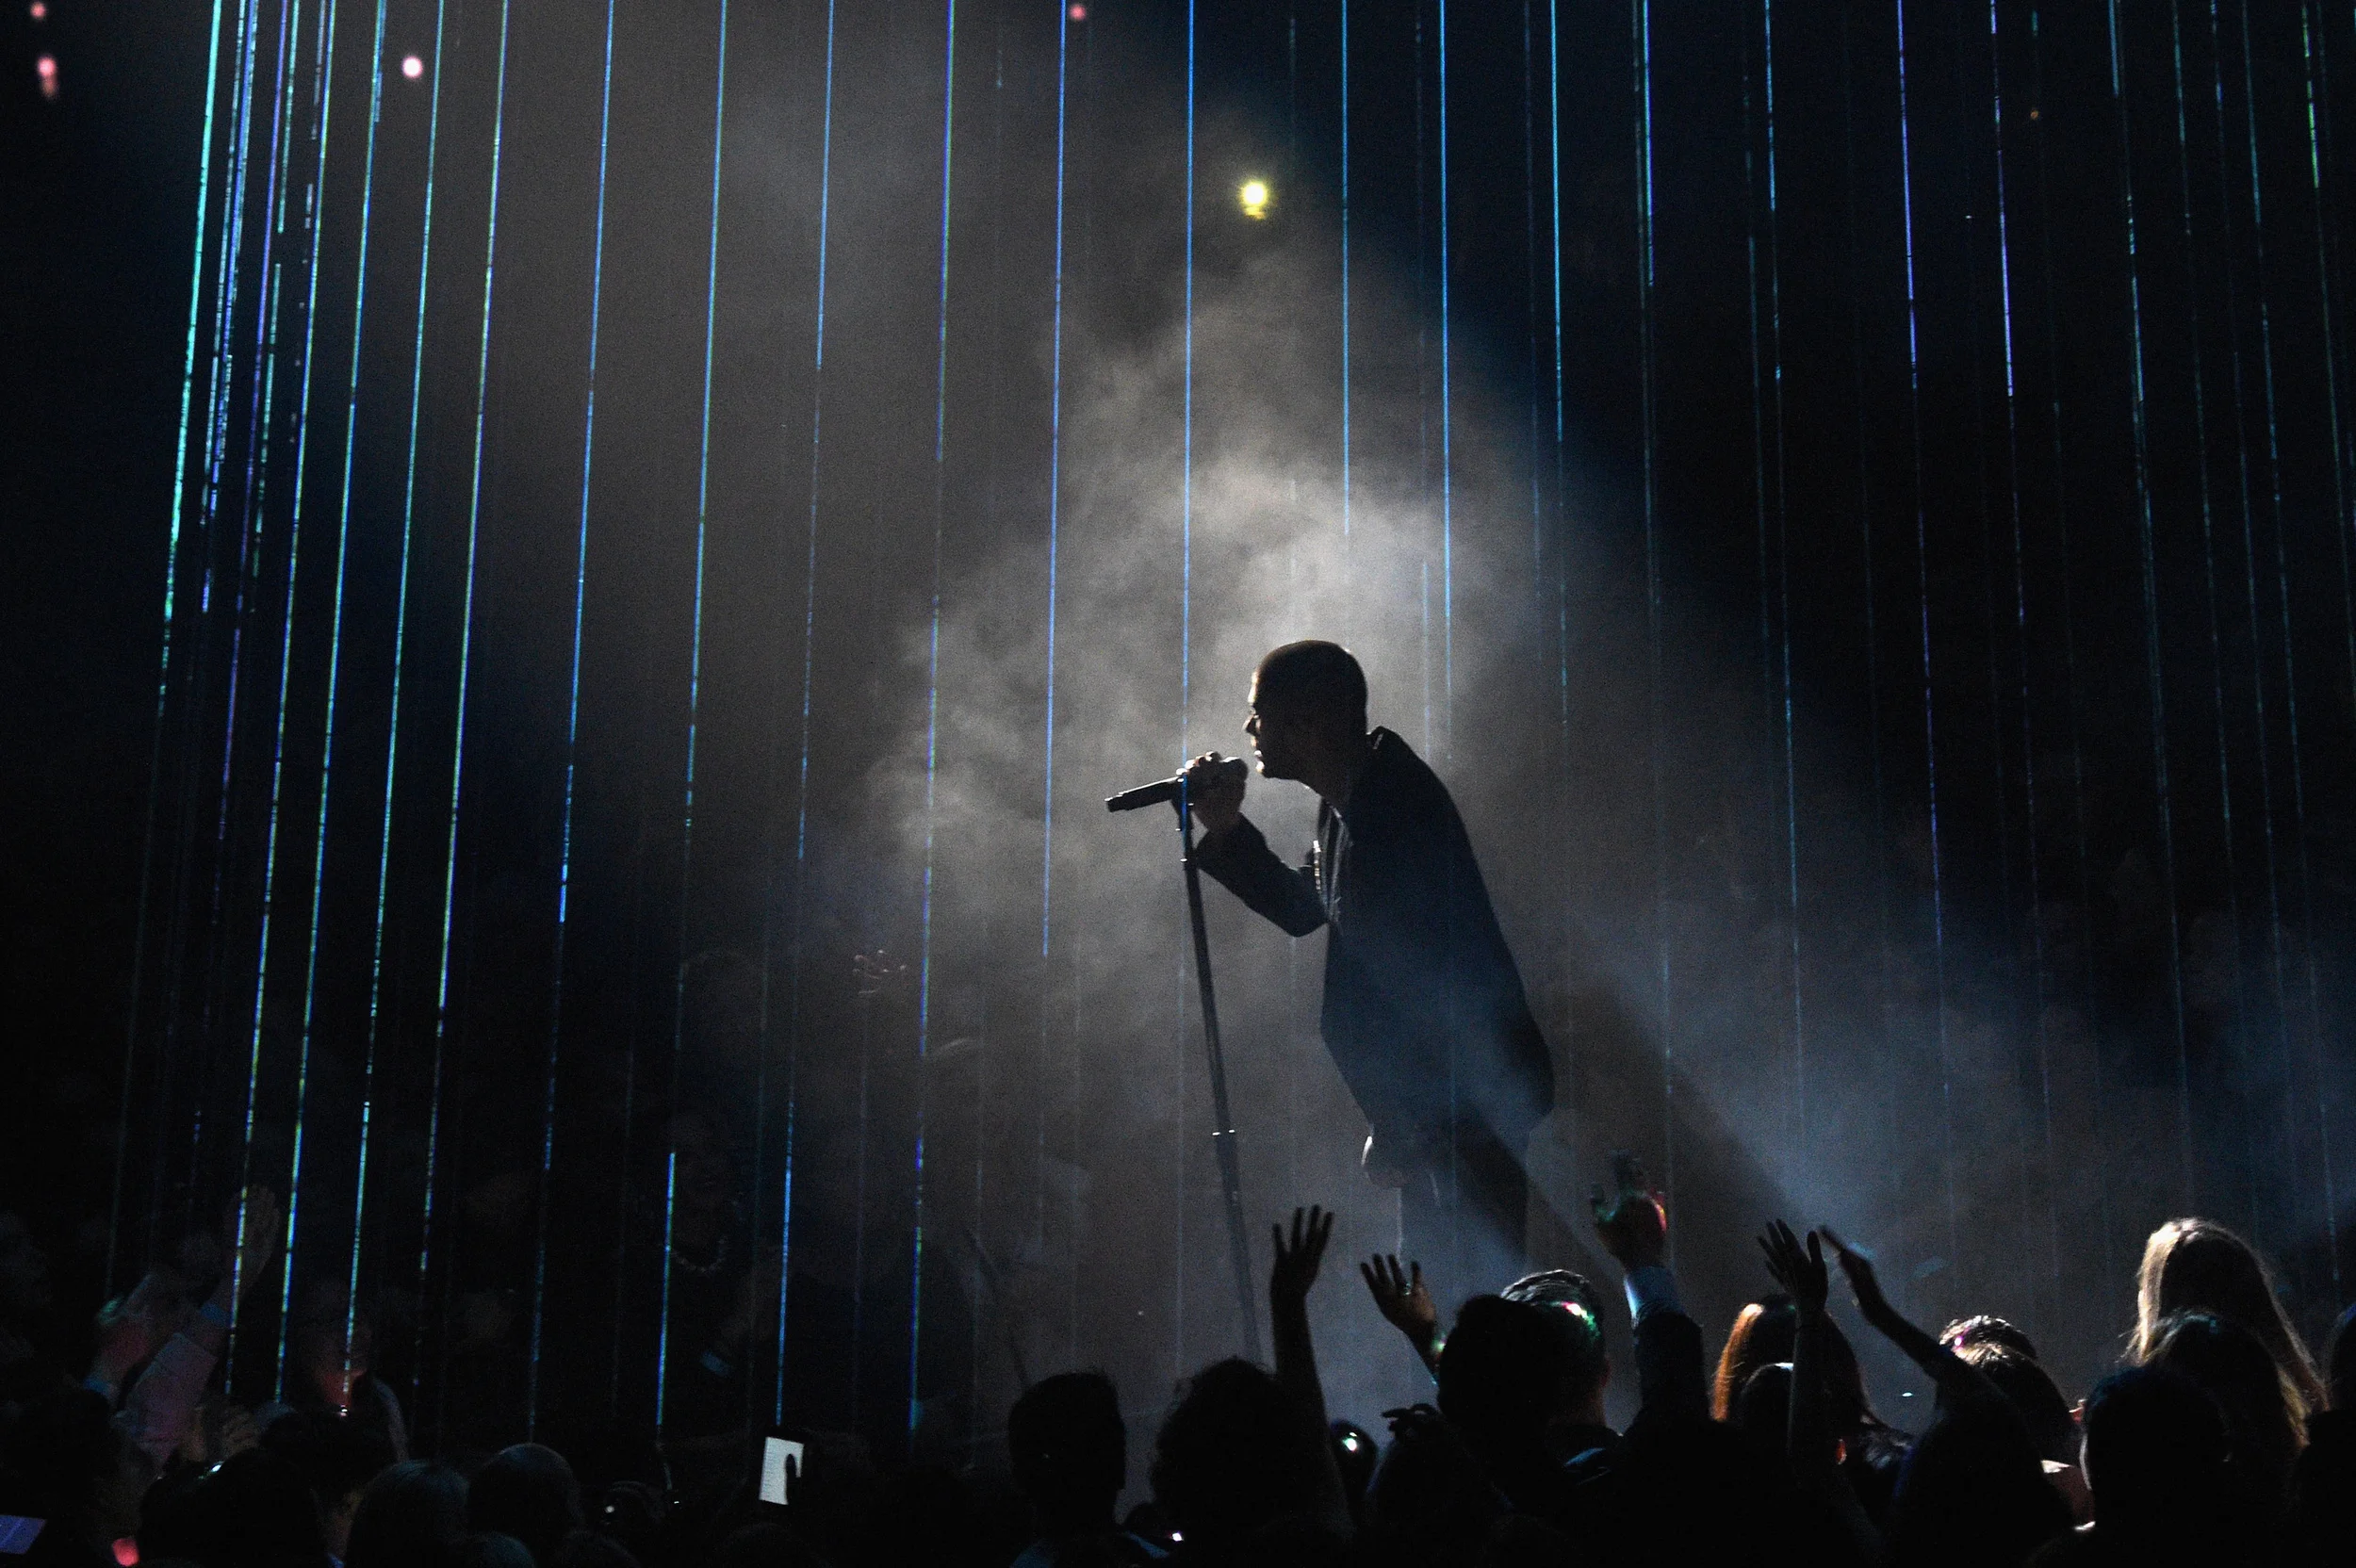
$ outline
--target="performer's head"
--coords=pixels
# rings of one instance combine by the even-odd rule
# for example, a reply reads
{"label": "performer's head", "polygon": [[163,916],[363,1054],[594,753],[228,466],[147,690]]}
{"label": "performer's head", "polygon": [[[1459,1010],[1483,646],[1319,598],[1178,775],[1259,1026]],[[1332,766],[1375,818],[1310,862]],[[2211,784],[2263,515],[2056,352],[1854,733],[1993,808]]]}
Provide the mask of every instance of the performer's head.
{"label": "performer's head", "polygon": [[1366,730],[1367,686],[1361,665],[1347,649],[1332,642],[1306,639],[1280,646],[1262,659],[1253,680],[1251,715],[1245,727],[1255,746],[1263,775],[1272,778],[1308,780],[1322,760],[1355,757],[1364,746]]}

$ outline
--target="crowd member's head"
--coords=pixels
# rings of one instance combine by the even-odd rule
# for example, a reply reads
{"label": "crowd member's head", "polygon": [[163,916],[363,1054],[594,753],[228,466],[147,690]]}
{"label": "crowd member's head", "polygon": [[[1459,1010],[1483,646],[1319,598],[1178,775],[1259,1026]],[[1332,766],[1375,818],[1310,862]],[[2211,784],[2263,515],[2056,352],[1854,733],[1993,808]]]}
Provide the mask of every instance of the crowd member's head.
{"label": "crowd member's head", "polygon": [[25,1406],[7,1428],[0,1469],[0,1511],[45,1520],[44,1537],[54,1537],[47,1549],[60,1560],[71,1560],[74,1553],[105,1552],[113,1541],[136,1533],[140,1497],[150,1473],[144,1459],[112,1420],[105,1398],[85,1389],[51,1391]]}
{"label": "crowd member's head", "polygon": [[328,1551],[340,1559],[345,1557],[353,1514],[365,1488],[378,1475],[393,1463],[395,1456],[382,1433],[321,1412],[294,1412],[273,1422],[263,1437],[264,1446],[292,1464],[310,1486],[319,1511]]}
{"label": "crowd member's head", "polygon": [[534,1443],[512,1446],[493,1457],[472,1479],[467,1493],[466,1520],[470,1531],[511,1536],[522,1544],[534,1561],[546,1568],[567,1535],[581,1525],[580,1492],[570,1466],[558,1452]]}
{"label": "crowd member's head", "polygon": [[1721,1352],[1712,1385],[1711,1415],[1721,1422],[1732,1422],[1742,1388],[1760,1367],[1792,1360],[1796,1337],[1797,1314],[1789,1298],[1773,1294],[1746,1305],[1739,1315]]}
{"label": "crowd member's head", "polygon": [[1958,1357],[1986,1375],[2020,1414],[2041,1459],[2072,1465],[2078,1459],[2079,1434],[2067,1399],[2038,1362],[2017,1348],[2016,1340],[1989,1337],[1952,1346]]}
{"label": "crowd member's head", "polygon": [[1504,1300],[1539,1307],[1563,1342],[1565,1364],[1553,1418],[1558,1427],[1593,1429],[1605,1427],[1604,1397],[1612,1375],[1601,1323],[1600,1299],[1592,1282],[1573,1270],[1549,1268],[1519,1279],[1500,1293]]}
{"label": "crowd member's head", "polygon": [[2008,1420],[1976,1412],[1943,1414],[1914,1445],[1906,1461],[1890,1512],[1889,1556],[1893,1568],[1964,1568],[1968,1564],[2019,1564],[2045,1542],[2066,1533],[2071,1527],[2069,1508],[2045,1478],[2039,1459],[2021,1430]]}
{"label": "crowd member's head", "polygon": [[227,1460],[200,1485],[195,1511],[203,1546],[197,1555],[205,1564],[234,1564],[237,1568],[326,1568],[327,1557],[317,1505],[308,1483],[296,1466],[271,1450],[256,1447]]}
{"label": "crowd member's head", "polygon": [[2149,1360],[2166,1318],[2180,1313],[2203,1313],[2234,1322],[2256,1336],[2277,1362],[2299,1401],[2299,1413],[2324,1406],[2327,1395],[2312,1358],[2282,1305],[2270,1269],[2252,1247],[2225,1226],[2201,1218],[2178,1218],[2164,1223],[2149,1236],[2138,1275],[2137,1322],[2131,1348],[2133,1361]]}
{"label": "crowd member's head", "polygon": [[2254,1334],[2239,1325],[2214,1315],[2189,1313],[2164,1318],[2145,1363],[2178,1372],[2201,1388],[2217,1405],[2225,1419],[2230,1453],[2226,1474],[2237,1511],[2251,1527],[2274,1523],[2285,1509],[2290,1474],[2301,1438],[2298,1396],[2277,1363]]}
{"label": "crowd member's head", "polygon": [[2093,1499],[2097,1531],[2123,1544],[2195,1539],[2213,1530],[2222,1507],[2228,1449],[2226,1423],[2216,1403],[2192,1380],[2166,1366],[2143,1365],[2113,1373],[2096,1386],[2085,1404],[2083,1468]]}
{"label": "crowd member's head", "polygon": [[1293,1437],[1294,1413],[1271,1374],[1249,1362],[1229,1358],[1197,1373],[1160,1429],[1152,1468],[1153,1493],[1170,1522],[1189,1545],[1216,1555],[1310,1503],[1313,1480],[1308,1459]]}
{"label": "crowd member's head", "polygon": [[1114,1507],[1126,1478],[1125,1429],[1114,1385],[1102,1372],[1083,1371],[1052,1376],[1025,1390],[1008,1415],[1007,1438],[1014,1482],[1034,1511],[1038,1532],[1044,1537],[1076,1536],[1109,1530],[1114,1527]]}
{"label": "crowd member's head", "polygon": [[1381,1453],[1380,1442],[1368,1431],[1351,1421],[1333,1419],[1329,1425],[1329,1436],[1336,1468],[1354,1521],[1363,1523],[1366,1499]]}
{"label": "crowd member's head", "polygon": [[427,1563],[466,1530],[466,1489],[465,1478],[453,1468],[424,1462],[407,1462],[382,1471],[362,1492],[351,1520],[343,1560],[346,1568],[404,1568],[407,1564]]}
{"label": "crowd member's head", "polygon": [[511,1537],[494,1532],[475,1532],[457,1537],[443,1548],[434,1561],[435,1568],[534,1568],[533,1559],[523,1544]]}
{"label": "crowd member's head", "polygon": [[1547,1438],[1581,1382],[1599,1389],[1600,1345],[1584,1312],[1572,1306],[1545,1307],[1493,1296],[1476,1296],[1464,1302],[1440,1356],[1437,1373],[1439,1408],[1478,1459],[1511,1494],[1518,1478],[1547,1462]]}
{"label": "crowd member's head", "polygon": [[1960,1355],[1969,1348],[1986,1345],[2001,1346],[2035,1362],[2039,1359],[2037,1348],[2027,1333],[2004,1318],[1991,1315],[1975,1315],[1950,1322],[1939,1336],[1941,1345]]}

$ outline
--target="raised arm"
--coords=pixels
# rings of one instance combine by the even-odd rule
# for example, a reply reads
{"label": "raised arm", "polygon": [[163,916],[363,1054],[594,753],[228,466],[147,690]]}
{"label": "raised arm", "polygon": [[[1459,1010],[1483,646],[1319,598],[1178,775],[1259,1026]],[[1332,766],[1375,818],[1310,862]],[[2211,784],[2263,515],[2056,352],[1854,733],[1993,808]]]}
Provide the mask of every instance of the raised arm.
{"label": "raised arm", "polygon": [[1591,1199],[1597,1234],[1605,1250],[1621,1266],[1635,1328],[1634,1336],[1640,1388],[1640,1422],[1648,1425],[1708,1421],[1709,1409],[1699,1327],[1683,1313],[1666,1260],[1667,1219],[1662,1197],[1641,1191],[1641,1173],[1631,1160],[1622,1159],[1622,1193],[1609,1203],[1599,1187]]}
{"label": "raised arm", "polygon": [[1273,1254],[1268,1284],[1276,1378],[1293,1409],[1298,1439],[1311,1452],[1318,1525],[1336,1535],[1347,1537],[1351,1528],[1349,1506],[1328,1436],[1328,1421],[1306,1309],[1306,1298],[1317,1278],[1333,1231],[1333,1217],[1316,1206],[1293,1212],[1289,1239],[1283,1225],[1271,1225]]}
{"label": "raised arm", "polygon": [[1828,1229],[1819,1227],[1819,1233],[1834,1248],[1865,1322],[1889,1340],[1932,1379],[1941,1401],[1957,1407],[2009,1413],[2010,1403],[1986,1376],[1898,1312],[1882,1292],[1872,1260],[1846,1243]]}
{"label": "raised arm", "polygon": [[1377,1253],[1359,1266],[1362,1278],[1381,1315],[1406,1338],[1429,1374],[1436,1379],[1441,1341],[1439,1313],[1420,1272],[1419,1263],[1411,1260],[1403,1267],[1397,1255]]}

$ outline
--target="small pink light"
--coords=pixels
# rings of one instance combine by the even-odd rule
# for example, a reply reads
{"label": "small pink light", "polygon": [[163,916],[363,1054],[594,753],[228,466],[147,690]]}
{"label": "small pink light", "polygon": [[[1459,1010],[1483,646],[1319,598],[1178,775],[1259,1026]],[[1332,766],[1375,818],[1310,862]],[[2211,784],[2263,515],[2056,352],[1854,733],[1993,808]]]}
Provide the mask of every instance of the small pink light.
{"label": "small pink light", "polygon": [[57,67],[53,57],[43,55],[37,59],[36,67],[40,89],[44,99],[54,100],[57,92]]}
{"label": "small pink light", "polygon": [[422,60],[418,56],[411,55],[404,57],[401,64],[401,70],[403,76],[409,79],[417,79],[422,75],[424,68]]}
{"label": "small pink light", "polygon": [[1085,23],[1088,16],[1088,7],[1080,2],[1069,5],[1068,11],[1069,19],[1073,22]]}
{"label": "small pink light", "polygon": [[44,0],[33,0],[28,8],[31,19],[37,22],[45,20],[47,13],[47,7]]}
{"label": "small pink light", "polygon": [[111,1554],[115,1562],[122,1568],[135,1568],[140,1560],[135,1537],[123,1537],[112,1542]]}

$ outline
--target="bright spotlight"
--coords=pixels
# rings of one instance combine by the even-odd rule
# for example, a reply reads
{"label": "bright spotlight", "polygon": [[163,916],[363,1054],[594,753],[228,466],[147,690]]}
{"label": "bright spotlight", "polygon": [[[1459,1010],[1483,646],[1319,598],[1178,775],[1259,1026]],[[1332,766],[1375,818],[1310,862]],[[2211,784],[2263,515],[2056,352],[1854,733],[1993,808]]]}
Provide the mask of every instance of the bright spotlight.
{"label": "bright spotlight", "polygon": [[1238,192],[1241,209],[1246,217],[1257,220],[1267,218],[1270,195],[1269,188],[1264,180],[1252,179],[1242,184]]}
{"label": "bright spotlight", "polygon": [[403,77],[414,80],[421,76],[424,68],[421,57],[411,55],[404,57],[401,63],[401,70]]}

